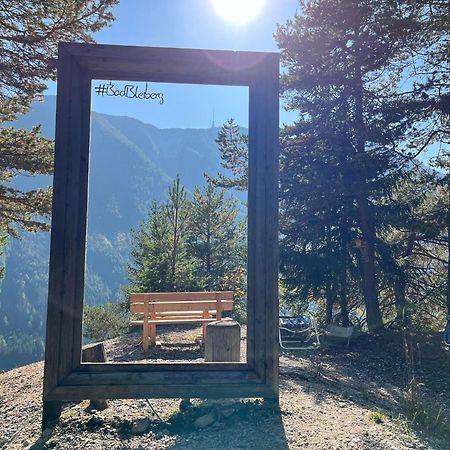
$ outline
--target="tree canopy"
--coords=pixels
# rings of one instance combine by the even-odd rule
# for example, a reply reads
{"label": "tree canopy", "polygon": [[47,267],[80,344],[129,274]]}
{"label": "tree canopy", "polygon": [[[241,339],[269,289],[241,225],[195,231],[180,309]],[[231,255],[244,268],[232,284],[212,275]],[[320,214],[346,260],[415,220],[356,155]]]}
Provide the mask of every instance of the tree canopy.
{"label": "tree canopy", "polygon": [[113,19],[110,9],[119,0],[82,0],[74,2],[64,2],[52,0],[34,1],[14,1],[0,1],[0,35],[2,62],[2,74],[0,81],[0,231],[13,236],[17,236],[17,225],[28,231],[44,230],[48,228],[48,220],[51,210],[51,188],[24,192],[12,185],[13,179],[19,175],[50,175],[53,169],[53,146],[51,141],[42,137],[38,125],[30,131],[16,129],[5,124],[16,119],[17,114],[26,112],[34,100],[38,100],[46,88],[46,80],[56,80],[56,64],[58,41],[82,41],[93,42],[92,34],[110,23]]}

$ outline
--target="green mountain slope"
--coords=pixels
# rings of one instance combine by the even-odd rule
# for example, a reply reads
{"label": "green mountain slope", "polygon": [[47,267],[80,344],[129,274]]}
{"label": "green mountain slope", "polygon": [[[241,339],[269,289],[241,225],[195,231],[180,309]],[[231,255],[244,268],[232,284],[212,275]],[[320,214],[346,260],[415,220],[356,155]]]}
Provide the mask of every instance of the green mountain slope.
{"label": "green mountain slope", "polygon": [[[203,183],[203,173],[215,174],[219,169],[219,154],[214,141],[218,129],[160,129],[131,118],[92,113],[89,189],[87,263],[85,303],[98,304],[118,297],[121,285],[126,284],[126,269],[130,248],[130,231],[136,228],[146,215],[150,201],[163,199],[172,180],[179,173],[188,191]],[[49,246],[49,233],[27,234],[19,240],[14,239],[9,242],[6,254],[6,275],[0,286],[0,370],[9,368],[42,358],[47,296]],[[54,137],[55,97],[46,97],[45,101],[36,103],[30,112],[15,122],[15,127],[30,128],[38,123],[42,124],[43,136]],[[24,177],[15,183],[25,189],[51,184],[51,177],[28,178]]]}

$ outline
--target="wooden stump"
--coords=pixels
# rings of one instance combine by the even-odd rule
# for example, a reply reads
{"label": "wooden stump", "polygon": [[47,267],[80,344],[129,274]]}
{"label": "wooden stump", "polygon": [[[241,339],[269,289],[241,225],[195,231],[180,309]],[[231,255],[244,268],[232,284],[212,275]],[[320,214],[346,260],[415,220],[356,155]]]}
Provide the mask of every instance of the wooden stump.
{"label": "wooden stump", "polygon": [[[103,343],[96,343],[94,344],[89,344],[83,347],[82,352],[82,362],[105,362],[107,361],[105,349]],[[108,406],[107,400],[91,399],[90,404],[90,408],[100,411],[106,409]]]}
{"label": "wooden stump", "polygon": [[240,325],[232,319],[228,318],[222,320],[209,323],[206,328],[205,349],[205,362],[240,362]]}

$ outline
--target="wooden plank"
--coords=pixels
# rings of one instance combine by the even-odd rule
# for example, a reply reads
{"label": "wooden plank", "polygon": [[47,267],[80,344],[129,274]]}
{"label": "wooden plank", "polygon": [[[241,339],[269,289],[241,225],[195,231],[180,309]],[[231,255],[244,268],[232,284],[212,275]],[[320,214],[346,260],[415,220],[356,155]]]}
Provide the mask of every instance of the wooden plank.
{"label": "wooden plank", "polygon": [[64,244],[64,258],[61,262],[64,270],[63,285],[64,285],[63,298],[64,305],[61,316],[61,326],[64,345],[60,347],[60,355],[58,371],[58,379],[64,378],[77,365],[81,363],[81,335],[84,289],[84,271],[86,232],[88,180],[89,145],[90,125],[90,82],[75,61],[71,61],[70,65],[72,73],[70,89],[72,98],[78,99],[71,102],[69,111],[71,124],[69,135],[68,148],[65,149],[68,161],[66,169],[66,196],[65,201],[68,206],[65,211],[64,224],[65,229]]}
{"label": "wooden plank", "polygon": [[232,363],[227,362],[215,363],[182,362],[160,363],[143,363],[139,361],[131,362],[112,362],[104,364],[90,363],[83,363],[72,373],[123,373],[131,371],[136,372],[156,373],[157,372],[205,372],[218,371],[222,372],[241,371],[252,371],[252,369],[246,362]]}
{"label": "wooden plank", "polygon": [[278,71],[278,64],[271,61],[266,63],[260,75],[250,87],[249,104],[249,173],[248,224],[249,233],[248,246],[248,349],[249,361],[258,375],[267,380],[273,387],[278,386],[278,349],[276,345],[278,306],[278,256],[277,252],[278,182],[278,79],[275,75]]}
{"label": "wooden plank", "polygon": [[[208,318],[198,317],[199,316],[193,317],[179,316],[181,317],[171,317],[161,318],[149,319],[146,323],[151,323],[162,324],[164,321],[164,324],[177,323],[201,323],[207,321],[214,321],[217,319],[212,317]],[[145,321],[141,320],[131,320],[129,325],[136,326],[143,325]]]}
{"label": "wooden plank", "polygon": [[233,383],[252,383],[261,384],[261,380],[252,371],[244,370],[237,370],[226,373],[222,371],[214,370],[199,372],[191,370],[174,372],[168,371],[142,372],[131,371],[118,373],[113,372],[109,373],[81,372],[74,372],[67,377],[62,381],[61,386],[81,386],[94,384],[101,385],[107,385],[111,384],[118,385],[125,385],[130,384],[134,385],[157,384],[162,384],[170,378],[172,383],[177,384],[190,384],[197,383],[214,384],[228,380]]}
{"label": "wooden plank", "polygon": [[[58,383],[58,372],[60,352],[62,342],[61,315],[63,310],[64,268],[63,262],[64,258],[64,245],[60,244],[65,241],[65,224],[64,219],[66,215],[66,173],[68,169],[68,163],[67,150],[69,146],[69,131],[70,125],[69,104],[66,100],[70,95],[70,79],[72,74],[70,64],[70,55],[60,48],[58,56],[58,75],[56,117],[56,137],[53,184],[53,197],[49,273],[49,280],[44,371],[43,393],[44,405],[44,417],[45,415],[45,401],[49,394]],[[53,405],[48,403],[48,414],[52,416]]]}
{"label": "wooden plank", "polygon": [[194,311],[198,309],[206,310],[215,309],[219,312],[219,308],[224,308],[225,306],[231,310],[233,309],[233,302],[228,300],[224,300],[223,302],[219,302],[208,300],[198,300],[200,301],[177,302],[149,302],[150,311],[157,312],[180,311]]}
{"label": "wooden plank", "polygon": [[[216,306],[214,301],[214,308],[209,308],[204,305],[200,305],[196,302],[192,305],[193,302],[186,303],[181,305],[178,311],[175,306],[179,304],[175,302],[163,302],[163,304],[170,304],[171,306],[167,308],[157,306],[156,309],[159,310],[154,312],[158,315],[157,316],[167,315],[169,316],[174,314],[183,315],[183,314],[190,315],[197,314],[202,317],[204,311],[207,311],[211,314],[217,314]],[[146,303],[136,303],[130,306],[130,311],[132,314],[139,315],[143,314],[146,308]],[[233,303],[227,301],[223,303],[222,311],[233,311]],[[161,302],[157,303],[149,303],[152,305],[161,305]],[[195,304],[198,306],[195,309]],[[185,307],[186,304],[189,307]]]}
{"label": "wooden plank", "polygon": [[79,146],[80,169],[78,179],[74,188],[78,190],[78,211],[74,211],[69,220],[74,220],[78,219],[76,231],[75,242],[73,248],[75,252],[74,261],[75,265],[74,272],[74,282],[75,286],[73,302],[74,302],[73,317],[68,314],[67,318],[73,321],[73,330],[71,350],[72,355],[72,368],[80,364],[82,357],[82,332],[84,299],[87,223],[88,196],[89,186],[89,160],[90,144],[91,110],[91,81],[87,74],[80,70],[78,83],[75,95],[77,95],[79,107],[76,111],[79,116],[79,128],[73,128],[73,134],[80,135]]}
{"label": "wooden plank", "polygon": [[58,400],[79,401],[94,395],[98,398],[181,398],[231,398],[252,397],[277,398],[277,396],[270,387],[264,384],[228,383],[224,378],[222,383],[213,384],[207,385],[200,383],[180,385],[172,384],[148,385],[144,384],[134,385],[130,384],[124,385],[93,385],[71,386],[59,386],[50,394],[51,400]]}
{"label": "wooden plank", "polygon": [[[151,302],[139,304],[135,304],[132,312],[138,314],[143,313],[148,305],[149,311],[157,313],[160,312],[184,311],[209,310],[217,310],[217,305],[216,301],[200,300],[202,301],[190,301],[168,302]],[[233,301],[223,301],[221,303],[223,310],[232,310],[233,306]]]}
{"label": "wooden plank", "polygon": [[159,82],[230,85],[249,85],[258,76],[265,62],[278,57],[275,53],[225,51],[221,50],[162,48],[105,45],[97,44],[64,43],[65,49],[75,56],[80,63],[90,74],[93,79],[139,80]]}
{"label": "wooden plank", "polygon": [[278,331],[279,321],[278,286],[278,197],[279,169],[278,165],[279,147],[279,90],[279,82],[277,74],[279,73],[279,62],[274,63],[268,63],[254,88],[257,92],[260,110],[259,114],[264,114],[264,119],[261,115],[259,123],[266,122],[257,135],[260,139],[258,147],[264,159],[259,162],[264,165],[265,190],[264,233],[264,257],[261,263],[260,273],[264,273],[264,305],[260,305],[264,312],[264,362],[265,368],[264,379],[272,388],[274,392],[278,393],[279,385],[279,354]]}
{"label": "wooden plank", "polygon": [[157,319],[149,320],[148,323],[151,324],[173,324],[194,323],[202,323],[206,322],[207,323],[212,322],[218,320],[215,318],[206,319],[200,318],[196,318],[194,319]]}
{"label": "wooden plank", "polygon": [[205,313],[212,314],[216,314],[216,310],[209,310],[205,311],[199,310],[197,311],[180,311],[160,312],[156,313],[156,317],[159,318],[169,317],[172,318],[176,316],[189,318],[190,317],[194,318],[196,317],[203,318],[203,317]]}
{"label": "wooden plank", "polygon": [[[204,317],[201,315],[188,315],[190,316],[184,315],[181,315],[177,316],[161,316],[163,317],[156,316],[155,321],[162,320],[185,320],[183,319],[190,320],[194,320],[194,321],[203,319]],[[131,319],[129,324],[135,326],[139,325],[143,325],[144,321],[145,320],[141,319],[135,318],[137,319]]]}
{"label": "wooden plank", "polygon": [[233,300],[233,291],[218,291],[216,292],[174,292],[152,293],[131,293],[129,298],[131,303],[138,303],[148,301],[157,302],[161,301],[166,302],[172,301],[176,302],[181,301],[203,301],[201,300],[209,301],[216,300],[217,294],[221,300]]}

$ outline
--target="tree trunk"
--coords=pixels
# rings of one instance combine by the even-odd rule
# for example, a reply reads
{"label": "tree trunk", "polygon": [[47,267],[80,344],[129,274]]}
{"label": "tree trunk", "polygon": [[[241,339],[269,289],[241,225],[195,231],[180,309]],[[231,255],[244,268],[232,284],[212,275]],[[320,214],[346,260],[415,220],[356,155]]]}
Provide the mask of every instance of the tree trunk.
{"label": "tree trunk", "polygon": [[394,290],[396,310],[396,322],[403,327],[407,325],[408,319],[406,312],[406,281],[404,276],[400,275],[396,280],[394,286]]}
{"label": "tree trunk", "polygon": [[398,267],[398,274],[395,281],[394,288],[396,311],[396,322],[405,328],[409,323],[409,318],[407,312],[407,304],[406,297],[408,278],[407,279],[410,264],[409,261],[413,251],[416,238],[416,233],[412,232],[408,235],[407,247],[402,258],[406,260],[406,264]]}
{"label": "tree trunk", "polygon": [[340,305],[342,325],[344,327],[350,326],[350,322],[348,313],[347,296],[347,277],[348,255],[348,216],[347,201],[345,198],[344,202],[343,215],[341,227],[341,265],[340,288]]}
{"label": "tree trunk", "polygon": [[210,218],[208,217],[207,229],[206,246],[206,275],[207,283],[206,288],[211,291],[211,282],[212,278],[211,273],[211,227]]}
{"label": "tree trunk", "polygon": [[[365,169],[361,166],[356,166],[356,175],[358,183],[356,196],[360,226],[362,231],[363,241],[361,263],[362,275],[364,298],[366,307],[367,323],[370,332],[383,328],[382,317],[377,292],[377,287],[375,265],[375,233],[374,218],[369,204],[366,184],[368,178],[364,175]],[[356,142],[356,150],[357,156],[365,154],[365,127],[363,111],[363,96],[362,81],[360,68],[356,63],[355,88],[355,115],[354,122]]]}
{"label": "tree trunk", "polygon": [[178,246],[178,206],[176,206],[175,213],[173,228],[173,241],[172,245],[171,266],[171,280],[172,288],[176,289],[176,265]]}
{"label": "tree trunk", "polygon": [[368,206],[365,199],[359,199],[358,204],[360,222],[363,238],[363,245],[361,249],[362,254],[360,259],[361,263],[363,287],[364,298],[366,307],[367,323],[370,332],[383,328],[382,317],[377,292],[377,287],[375,265],[374,233],[374,228],[371,215],[368,211]]}
{"label": "tree trunk", "polygon": [[332,315],[334,299],[333,293],[332,293],[330,284],[331,283],[327,282],[326,289],[326,310],[325,321],[325,325],[329,325],[332,321]]}

